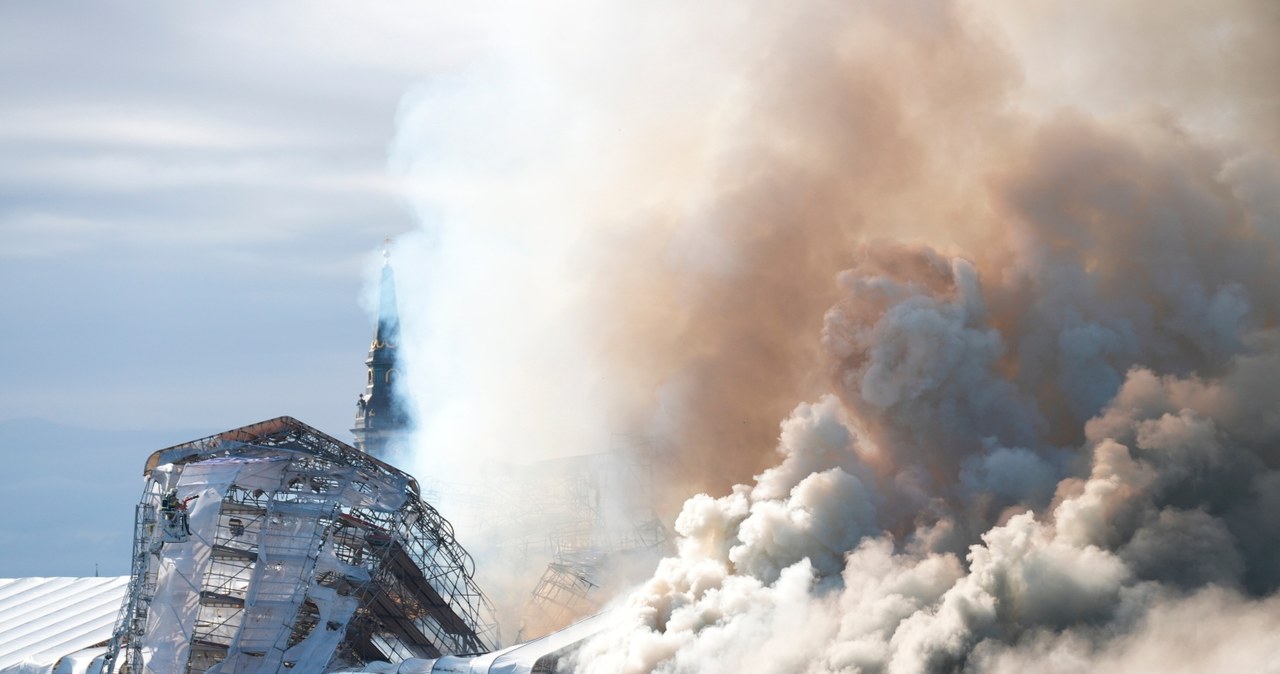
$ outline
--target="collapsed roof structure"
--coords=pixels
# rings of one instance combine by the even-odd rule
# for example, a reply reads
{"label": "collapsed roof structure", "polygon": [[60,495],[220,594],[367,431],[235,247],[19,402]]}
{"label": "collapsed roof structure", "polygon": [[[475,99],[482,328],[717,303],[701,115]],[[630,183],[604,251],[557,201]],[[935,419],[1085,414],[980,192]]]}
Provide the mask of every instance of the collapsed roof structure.
{"label": "collapsed roof structure", "polygon": [[450,523],[420,497],[418,483],[409,475],[292,418],[281,417],[154,452],[145,466],[146,487],[136,511],[131,580],[103,665],[102,672],[238,674],[290,670],[317,672],[375,662],[485,653],[500,647],[492,606],[472,579],[475,564],[455,539]]}

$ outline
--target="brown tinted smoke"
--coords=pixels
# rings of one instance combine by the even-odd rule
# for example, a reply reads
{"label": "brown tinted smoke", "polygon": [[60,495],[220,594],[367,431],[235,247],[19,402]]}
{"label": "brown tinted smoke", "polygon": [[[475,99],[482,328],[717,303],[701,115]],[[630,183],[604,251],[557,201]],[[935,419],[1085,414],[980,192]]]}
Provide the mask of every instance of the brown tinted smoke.
{"label": "brown tinted smoke", "polygon": [[[985,41],[957,8],[929,2],[909,12],[888,3],[806,3],[785,9],[752,7],[759,15],[731,37],[741,55],[719,85],[740,77],[746,86],[734,94],[730,120],[707,130],[715,157],[687,184],[681,207],[636,215],[622,245],[606,250],[600,277],[610,361],[618,368],[638,430],[666,436],[684,462],[673,471],[671,496],[681,500],[694,489],[722,492],[772,463],[778,421],[798,402],[827,389],[820,344],[823,315],[838,297],[836,274],[866,254],[861,242],[879,237],[913,240],[925,237],[944,246],[964,240],[980,246],[991,239],[985,180],[1019,142],[1019,123],[1004,112],[1006,92],[1017,80],[1008,57]],[[679,160],[684,147],[663,148]]]}
{"label": "brown tinted smoke", "polygon": [[1191,646],[1170,639],[1195,611],[1216,634],[1255,635],[1280,580],[1280,531],[1266,515],[1280,504],[1280,427],[1266,401],[1277,399],[1280,235],[1277,50],[1280,15],[1271,3],[971,4],[921,1],[752,5],[756,15],[739,34],[732,113],[707,128],[716,149],[675,209],[665,202],[636,217],[601,267],[609,352],[637,428],[667,436],[685,460],[671,471],[672,496],[693,488],[709,492],[686,501],[678,521],[679,551],[623,603],[622,627],[586,646],[582,671],[1090,671],[1096,669],[1221,666],[1237,654],[1246,668],[1265,664],[1265,650],[1224,639],[1211,654],[1169,658]]}

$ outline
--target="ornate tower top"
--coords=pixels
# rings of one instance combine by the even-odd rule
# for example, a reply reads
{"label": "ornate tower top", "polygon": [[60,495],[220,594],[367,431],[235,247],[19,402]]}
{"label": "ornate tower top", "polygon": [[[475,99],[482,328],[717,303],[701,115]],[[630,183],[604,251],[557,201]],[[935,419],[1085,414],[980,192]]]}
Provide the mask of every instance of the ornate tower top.
{"label": "ornate tower top", "polygon": [[352,430],[357,448],[373,456],[385,458],[388,444],[406,431],[408,418],[396,394],[395,383],[397,360],[397,349],[400,338],[399,321],[393,270],[388,259],[388,252],[384,248],[379,290],[379,310],[373,339],[367,360],[367,384],[364,393],[358,398],[355,424]]}

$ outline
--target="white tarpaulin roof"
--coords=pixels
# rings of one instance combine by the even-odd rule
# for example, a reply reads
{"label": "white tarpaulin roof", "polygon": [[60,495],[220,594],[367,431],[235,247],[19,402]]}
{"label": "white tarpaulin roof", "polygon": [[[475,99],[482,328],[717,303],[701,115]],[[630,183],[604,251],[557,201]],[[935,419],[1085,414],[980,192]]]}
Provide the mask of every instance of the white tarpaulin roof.
{"label": "white tarpaulin roof", "polygon": [[75,578],[68,577],[0,579],[0,673],[30,670],[24,664],[50,666],[62,657],[108,640],[128,587],[129,576]]}
{"label": "white tarpaulin roof", "polygon": [[[128,586],[129,576],[98,578],[34,578],[0,579],[0,674],[48,672],[59,659],[108,640]],[[365,672],[412,674],[464,672],[468,674],[527,674],[540,656],[556,652],[590,637],[611,625],[615,619],[613,614],[604,612],[541,638],[474,658],[447,657],[436,660],[411,660],[396,664],[372,664]]]}
{"label": "white tarpaulin roof", "polygon": [[374,663],[361,670],[353,670],[344,674],[530,674],[538,658],[558,652],[575,645],[614,625],[618,617],[617,612],[605,612],[584,619],[574,624],[540,638],[490,653],[474,657],[447,656],[439,659],[410,659],[397,664]]}

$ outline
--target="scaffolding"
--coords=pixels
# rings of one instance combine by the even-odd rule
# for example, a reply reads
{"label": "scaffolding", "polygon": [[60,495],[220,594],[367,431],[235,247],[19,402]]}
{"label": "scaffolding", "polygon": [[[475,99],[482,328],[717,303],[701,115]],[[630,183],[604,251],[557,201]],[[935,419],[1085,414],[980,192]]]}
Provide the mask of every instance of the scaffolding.
{"label": "scaffolding", "polygon": [[558,489],[551,491],[562,499],[561,511],[575,514],[573,518],[552,530],[548,538],[551,558],[530,596],[522,623],[539,633],[566,625],[573,619],[601,609],[601,587],[619,562],[635,556],[666,551],[671,539],[656,510],[653,473],[656,461],[669,461],[671,452],[651,439],[634,436],[616,436],[609,453],[581,457],[577,469],[560,472]]}
{"label": "scaffolding", "polygon": [[282,417],[156,452],[146,462],[146,488],[136,512],[131,581],[101,673],[236,674],[290,670],[318,672],[376,661],[475,654],[494,650],[500,643],[492,606],[473,580],[474,562],[456,541],[451,525],[419,497],[418,485],[410,476],[291,418]]}
{"label": "scaffolding", "polygon": [[427,501],[446,504],[459,523],[470,522],[475,530],[483,531],[488,560],[504,560],[503,573],[519,567],[522,577],[534,580],[521,603],[508,608],[521,616],[516,641],[538,637],[599,609],[611,590],[617,590],[650,569],[638,571],[670,549],[671,535],[658,512],[655,474],[677,472],[678,457],[670,446],[647,436],[615,435],[608,451],[507,466],[491,466],[480,479],[447,481],[433,478],[423,485]]}

